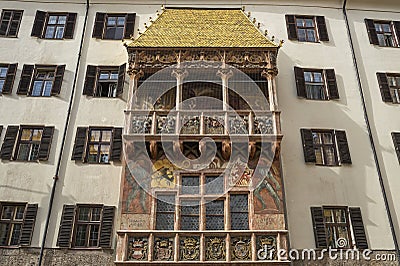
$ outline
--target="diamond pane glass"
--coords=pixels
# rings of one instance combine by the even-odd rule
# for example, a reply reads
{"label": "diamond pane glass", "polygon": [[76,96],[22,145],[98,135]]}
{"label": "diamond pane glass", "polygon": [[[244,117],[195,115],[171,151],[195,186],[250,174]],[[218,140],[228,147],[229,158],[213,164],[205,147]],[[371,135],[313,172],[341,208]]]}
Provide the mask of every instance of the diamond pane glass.
{"label": "diamond pane glass", "polygon": [[224,192],[224,177],[222,176],[206,176],[206,183],[205,188],[206,194],[223,194]]}
{"label": "diamond pane glass", "polygon": [[182,176],[182,181],[181,194],[188,194],[192,195],[195,194],[199,194],[199,180],[200,180],[199,176],[184,176],[183,178]]}

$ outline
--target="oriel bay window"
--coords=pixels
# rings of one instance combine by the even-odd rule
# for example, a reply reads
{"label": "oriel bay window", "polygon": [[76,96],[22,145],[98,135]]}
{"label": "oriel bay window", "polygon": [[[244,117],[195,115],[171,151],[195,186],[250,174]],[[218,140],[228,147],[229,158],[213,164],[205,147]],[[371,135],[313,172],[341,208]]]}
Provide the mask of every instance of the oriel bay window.
{"label": "oriel bay window", "polygon": [[79,127],[78,126],[73,150],[72,160],[86,162],[84,163],[102,164],[106,164],[112,162],[110,161],[118,162],[121,160],[122,142],[122,128],[104,127]]}
{"label": "oriel bay window", "polygon": [[33,231],[35,224],[36,217],[38,206],[37,204],[31,204],[12,202],[0,202],[0,246],[9,246],[30,245]]}
{"label": "oriel bay window", "polygon": [[57,242],[57,246],[67,248],[91,248],[96,247],[109,248],[111,247],[113,223],[115,211],[115,207],[111,206],[99,205],[79,204],[77,205],[64,205],[60,225]]}
{"label": "oriel bay window", "polygon": [[24,65],[23,68],[17,92],[17,94],[24,95],[39,97],[48,97],[60,94],[65,70],[65,65],[54,66],[42,65]]}
{"label": "oriel bay window", "polygon": [[6,160],[33,161],[47,161],[49,157],[52,139],[54,131],[54,127],[36,126],[27,126],[8,126],[0,154],[2,160]]}
{"label": "oriel bay window", "polygon": [[[187,231],[220,230],[249,230],[249,225],[248,195],[247,192],[234,192],[223,194],[224,188],[224,178],[213,174],[203,174],[199,175],[189,174],[181,174],[180,181],[181,186],[177,193],[171,194],[157,194],[156,205],[156,215],[155,230],[180,230]],[[207,184],[206,181],[211,177],[214,179],[222,179],[222,182],[212,182]],[[212,190],[205,187],[216,187]],[[174,215],[178,212],[178,216]]]}
{"label": "oriel bay window", "polygon": [[351,159],[345,131],[338,130],[334,130],[300,129],[301,133],[303,145],[303,149],[305,160],[305,162],[315,163],[316,165],[333,166],[343,164],[351,164]]}

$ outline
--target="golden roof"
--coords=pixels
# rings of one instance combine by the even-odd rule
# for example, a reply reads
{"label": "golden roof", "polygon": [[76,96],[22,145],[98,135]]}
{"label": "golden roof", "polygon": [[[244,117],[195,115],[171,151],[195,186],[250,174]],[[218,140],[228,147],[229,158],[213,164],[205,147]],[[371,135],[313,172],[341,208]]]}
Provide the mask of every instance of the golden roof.
{"label": "golden roof", "polygon": [[231,47],[251,47],[255,48],[276,47],[278,46],[266,38],[240,9],[205,9],[167,8],[139,37],[131,42],[127,47]]}

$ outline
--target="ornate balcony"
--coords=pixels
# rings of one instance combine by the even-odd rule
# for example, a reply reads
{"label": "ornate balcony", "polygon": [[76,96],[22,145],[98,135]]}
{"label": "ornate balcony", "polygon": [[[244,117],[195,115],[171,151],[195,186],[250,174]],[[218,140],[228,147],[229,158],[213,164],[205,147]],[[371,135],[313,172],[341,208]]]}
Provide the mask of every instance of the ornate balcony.
{"label": "ornate balcony", "polygon": [[121,230],[117,232],[118,236],[118,246],[115,264],[122,265],[141,263],[163,263],[174,262],[199,263],[203,262],[223,264],[227,262],[252,263],[260,263],[289,264],[290,262],[280,255],[279,249],[283,249],[287,250],[287,230],[281,230],[217,231],[139,231]]}

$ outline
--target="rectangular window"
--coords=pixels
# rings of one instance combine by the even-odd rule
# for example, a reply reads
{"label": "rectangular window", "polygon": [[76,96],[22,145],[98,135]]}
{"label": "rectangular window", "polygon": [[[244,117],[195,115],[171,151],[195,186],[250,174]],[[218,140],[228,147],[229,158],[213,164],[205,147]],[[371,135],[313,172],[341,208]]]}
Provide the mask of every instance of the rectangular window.
{"label": "rectangular window", "polygon": [[17,37],[20,24],[22,19],[23,11],[19,10],[2,10],[2,12],[0,22],[0,37]]}
{"label": "rectangular window", "polygon": [[289,39],[301,41],[306,42],[310,42],[329,41],[328,32],[324,16],[304,16],[290,15],[286,15],[287,30]]}
{"label": "rectangular window", "polygon": [[307,99],[312,99],[323,100],[327,99],[327,96],[325,84],[322,71],[304,71],[305,84],[306,88],[306,95]]}
{"label": "rectangular window", "polygon": [[182,199],[180,209],[181,207],[180,214],[181,230],[199,230],[200,216],[200,201],[198,200],[183,200]]}
{"label": "rectangular window", "polygon": [[6,80],[8,69],[8,65],[7,67],[3,66],[0,66],[0,94],[2,94],[4,85]]}
{"label": "rectangular window", "polygon": [[181,194],[196,195],[198,195],[200,192],[200,186],[199,188],[200,182],[200,177],[198,176],[183,176],[182,179],[181,190]]}
{"label": "rectangular window", "polygon": [[101,225],[102,215],[102,206],[78,206],[77,211],[75,226],[75,232],[74,247],[97,247],[99,244],[99,234]]}
{"label": "rectangular window", "polygon": [[61,39],[63,38],[67,20],[67,15],[65,14],[50,14],[52,13],[48,14],[47,23],[45,29],[44,39]]}
{"label": "rectangular window", "polygon": [[[328,246],[334,248],[350,248],[351,242],[350,231],[350,227],[348,219],[348,215],[347,208],[325,208],[324,206],[323,210],[326,234]],[[344,245],[339,242],[341,240]]]}
{"label": "rectangular window", "polygon": [[389,75],[391,74],[387,75],[387,76],[390,92],[390,94],[392,98],[392,102],[395,103],[400,103],[400,75]]}
{"label": "rectangular window", "polygon": [[104,69],[100,69],[98,80],[98,82],[94,95],[96,97],[102,97],[115,98],[117,95],[118,73],[119,70],[117,66],[117,68]]}
{"label": "rectangular window", "polygon": [[220,200],[217,200],[211,201],[205,204],[206,214],[206,230],[223,230],[225,229],[224,216],[225,212],[224,210],[224,206],[225,200],[218,199]]}
{"label": "rectangular window", "polygon": [[52,92],[53,85],[55,77],[55,69],[54,67],[50,67],[48,68],[37,68],[34,75],[35,75],[31,92],[30,96],[43,97],[50,97]]}
{"label": "rectangular window", "polygon": [[114,98],[121,95],[123,91],[125,80],[126,64],[119,66],[98,66],[88,65],[87,68],[86,77],[83,92],[84,96],[85,95],[96,97],[101,97]]}
{"label": "rectangular window", "polygon": [[393,26],[391,22],[375,22],[375,28],[379,43],[380,46],[384,46],[393,47],[397,46],[393,29]]}
{"label": "rectangular window", "polygon": [[18,143],[18,147],[17,160],[26,161],[37,161],[39,158],[39,151],[42,139],[43,132],[43,128],[28,128],[22,127],[20,131],[20,133]]}
{"label": "rectangular window", "polygon": [[114,40],[129,39],[133,35],[136,13],[122,14],[111,14],[101,13],[97,12],[96,15],[93,33],[91,37],[102,39]]}
{"label": "rectangular window", "polygon": [[112,231],[115,212],[115,207],[111,206],[88,204],[80,204],[76,205],[64,205],[63,208],[57,242],[57,246],[65,248],[73,247],[76,248],[92,248],[96,247],[105,248],[110,248],[113,235]]}
{"label": "rectangular window", "polygon": [[336,130],[326,129],[322,130],[318,129],[300,129],[301,133],[303,145],[303,150],[306,163],[311,162],[317,165],[332,166],[336,166],[340,164],[350,164],[352,163],[346,135],[345,131],[341,130]]}
{"label": "rectangular window", "polygon": [[248,195],[246,194],[231,194],[230,197],[230,201],[231,223],[231,230],[247,230],[249,229],[248,218]]}
{"label": "rectangular window", "polygon": [[28,246],[30,245],[33,232],[35,226],[35,222],[38,206],[37,204],[32,204],[9,202],[0,202],[0,246]]}
{"label": "rectangular window", "polygon": [[109,163],[110,157],[110,148],[112,140],[112,129],[101,129],[91,128],[89,131],[87,158],[88,163]]}
{"label": "rectangular window", "polygon": [[73,38],[77,13],[51,13],[43,11],[37,10],[34,23],[31,34],[31,36],[46,39],[71,39]]}
{"label": "rectangular window", "polygon": [[175,204],[175,195],[157,195],[156,212],[156,230],[174,230]]}

